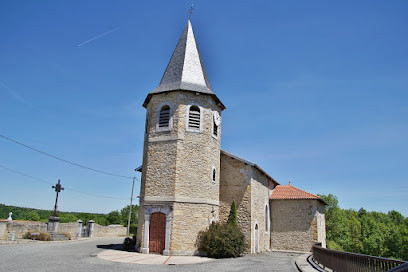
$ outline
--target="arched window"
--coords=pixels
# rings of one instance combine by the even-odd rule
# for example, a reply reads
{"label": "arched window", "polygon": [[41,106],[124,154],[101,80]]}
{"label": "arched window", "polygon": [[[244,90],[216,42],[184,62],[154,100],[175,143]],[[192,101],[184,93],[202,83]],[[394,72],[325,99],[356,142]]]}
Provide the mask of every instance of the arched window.
{"label": "arched window", "polygon": [[258,224],[256,221],[254,229],[254,253],[259,253],[259,231]]}
{"label": "arched window", "polygon": [[266,204],[265,209],[265,232],[269,231],[268,230],[268,207]]}
{"label": "arched window", "polygon": [[169,127],[170,119],[170,108],[168,105],[164,105],[161,109],[159,115],[159,120],[158,124],[159,128],[167,128]]}
{"label": "arched window", "polygon": [[201,129],[201,112],[199,107],[197,106],[190,106],[189,110],[188,119],[188,130],[193,131],[200,131]]}

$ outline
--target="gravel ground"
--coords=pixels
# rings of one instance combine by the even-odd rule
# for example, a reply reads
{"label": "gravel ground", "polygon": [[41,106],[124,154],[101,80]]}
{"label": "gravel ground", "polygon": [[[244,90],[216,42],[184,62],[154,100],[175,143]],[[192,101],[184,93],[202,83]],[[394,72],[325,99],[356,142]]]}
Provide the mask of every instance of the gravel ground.
{"label": "gravel ground", "polygon": [[0,245],[0,271],[50,271],[54,272],[77,271],[140,271],[146,272],[155,271],[242,271],[297,271],[293,265],[291,260],[300,255],[292,253],[271,252],[254,255],[247,255],[240,258],[215,260],[207,263],[182,265],[147,265],[122,263],[103,260],[93,256],[103,251],[111,244],[120,244],[124,238],[101,238],[77,241],[46,243],[10,244]]}

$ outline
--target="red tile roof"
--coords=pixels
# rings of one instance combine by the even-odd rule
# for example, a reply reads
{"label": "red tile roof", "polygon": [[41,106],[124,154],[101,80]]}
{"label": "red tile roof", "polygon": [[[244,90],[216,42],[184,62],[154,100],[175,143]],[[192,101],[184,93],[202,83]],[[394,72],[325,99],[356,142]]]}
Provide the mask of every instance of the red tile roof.
{"label": "red tile roof", "polygon": [[321,201],[325,203],[319,196],[309,193],[303,190],[297,188],[289,184],[290,185],[277,185],[272,192],[271,197],[271,199],[316,199]]}

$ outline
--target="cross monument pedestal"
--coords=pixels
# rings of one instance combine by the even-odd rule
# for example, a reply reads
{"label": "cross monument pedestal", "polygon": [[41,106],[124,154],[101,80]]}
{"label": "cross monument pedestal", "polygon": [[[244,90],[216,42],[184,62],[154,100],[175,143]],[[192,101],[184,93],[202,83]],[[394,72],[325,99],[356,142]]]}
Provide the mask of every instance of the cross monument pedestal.
{"label": "cross monument pedestal", "polygon": [[56,233],[58,232],[58,228],[60,220],[60,217],[50,216],[52,217],[49,217],[48,225],[47,226],[47,230],[48,232],[52,232]]}

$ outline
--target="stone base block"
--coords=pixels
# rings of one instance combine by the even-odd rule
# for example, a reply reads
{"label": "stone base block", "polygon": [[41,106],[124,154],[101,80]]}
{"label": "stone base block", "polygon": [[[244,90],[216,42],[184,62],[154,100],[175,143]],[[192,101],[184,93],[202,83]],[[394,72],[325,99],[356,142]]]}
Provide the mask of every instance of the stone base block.
{"label": "stone base block", "polygon": [[198,252],[194,250],[171,250],[170,253],[171,256],[192,256],[197,255]]}

